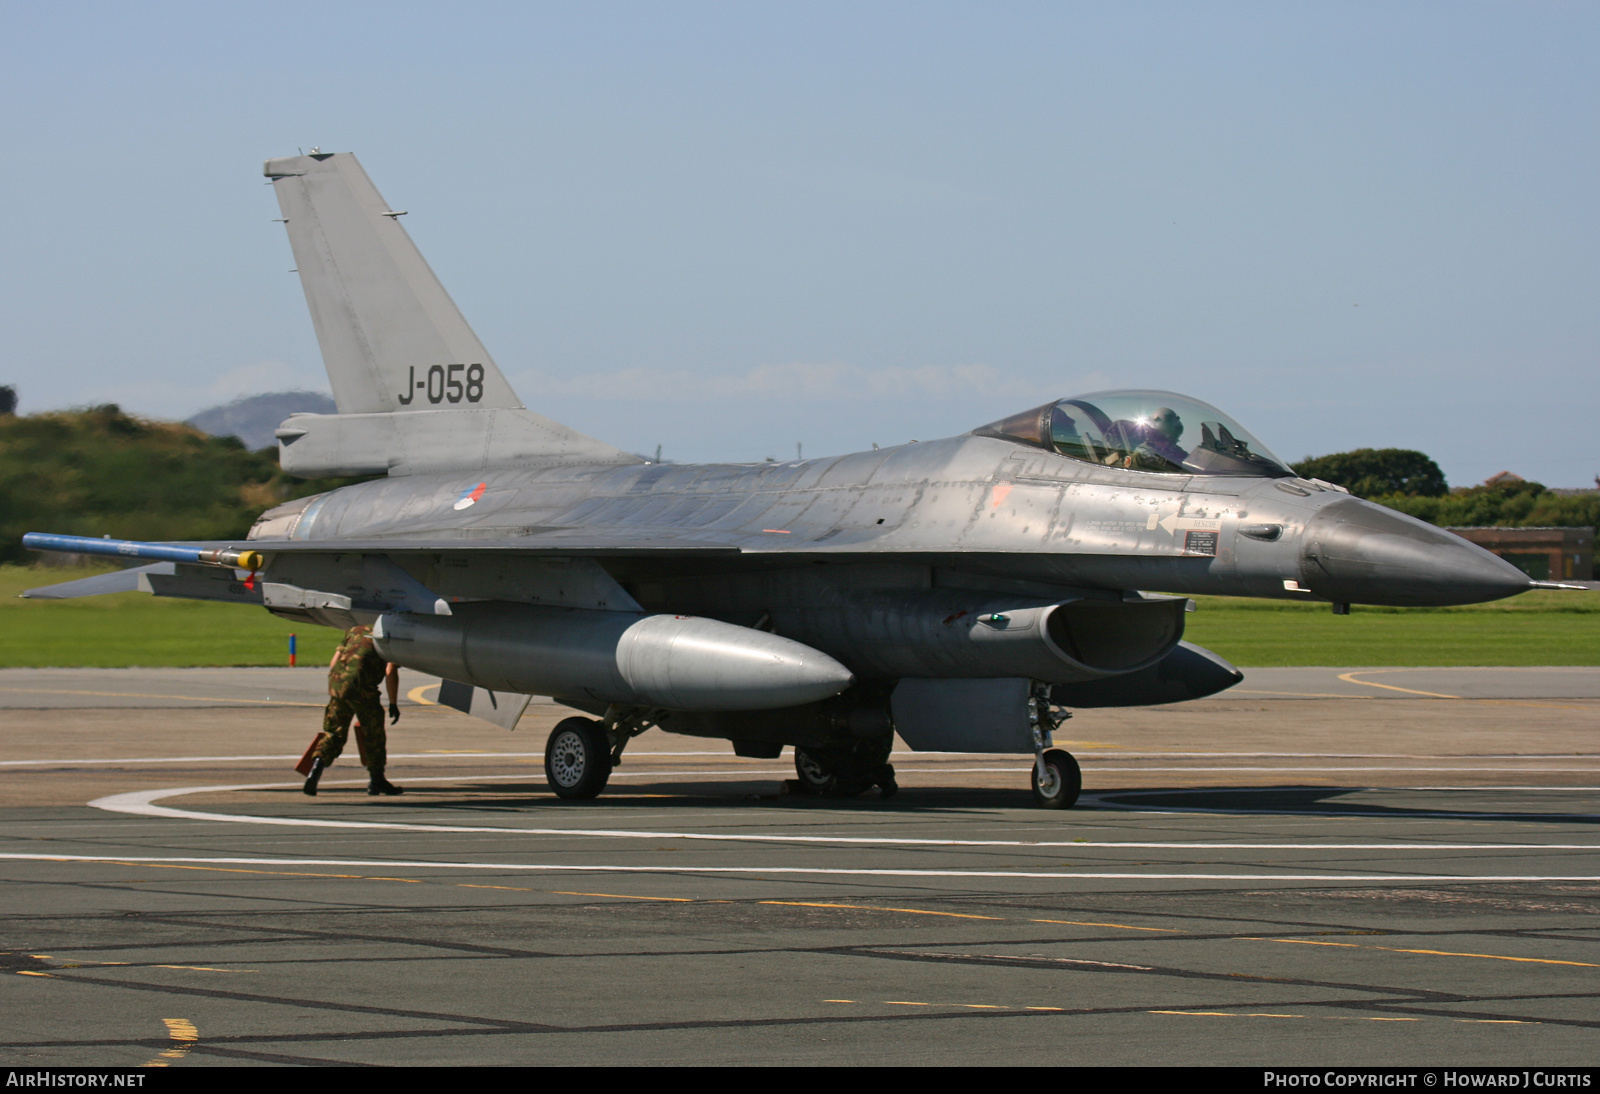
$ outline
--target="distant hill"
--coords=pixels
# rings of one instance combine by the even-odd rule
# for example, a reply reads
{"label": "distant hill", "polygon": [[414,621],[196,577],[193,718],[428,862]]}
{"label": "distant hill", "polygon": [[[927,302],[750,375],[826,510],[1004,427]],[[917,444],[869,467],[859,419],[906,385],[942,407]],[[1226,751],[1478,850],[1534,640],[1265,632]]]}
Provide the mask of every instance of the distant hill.
{"label": "distant hill", "polygon": [[252,451],[275,446],[274,429],[293,413],[315,413],[332,414],[338,412],[334,400],[326,394],[309,391],[293,391],[242,397],[227,404],[203,411],[188,419],[186,424],[214,437],[234,436]]}
{"label": "distant hill", "polygon": [[31,531],[167,541],[241,538],[261,511],[289,498],[310,495],[360,479],[297,480],[280,471],[275,450],[249,450],[234,436],[212,437],[187,424],[149,421],[126,415],[115,404],[70,411],[0,417],[0,562],[27,562],[32,556],[19,545],[22,534]]}

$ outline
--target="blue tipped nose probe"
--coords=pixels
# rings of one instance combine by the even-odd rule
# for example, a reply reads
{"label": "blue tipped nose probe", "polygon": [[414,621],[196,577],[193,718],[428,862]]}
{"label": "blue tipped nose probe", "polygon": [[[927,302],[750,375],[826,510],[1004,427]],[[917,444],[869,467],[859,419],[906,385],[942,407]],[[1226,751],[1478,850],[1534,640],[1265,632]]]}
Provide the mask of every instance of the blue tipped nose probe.
{"label": "blue tipped nose probe", "polygon": [[264,563],[264,556],[257,551],[226,548],[212,548],[43,533],[26,533],[21,541],[25,548],[38,551],[63,552],[154,561],[164,561],[221,566],[258,571]]}

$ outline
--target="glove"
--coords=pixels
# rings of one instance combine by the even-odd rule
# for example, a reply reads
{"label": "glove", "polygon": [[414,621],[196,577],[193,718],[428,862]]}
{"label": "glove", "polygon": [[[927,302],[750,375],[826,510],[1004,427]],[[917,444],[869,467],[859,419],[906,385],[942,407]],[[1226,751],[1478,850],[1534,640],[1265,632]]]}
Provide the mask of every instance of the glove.
{"label": "glove", "polygon": [[391,723],[397,723],[400,719],[400,710],[397,704],[391,703],[388,708]]}

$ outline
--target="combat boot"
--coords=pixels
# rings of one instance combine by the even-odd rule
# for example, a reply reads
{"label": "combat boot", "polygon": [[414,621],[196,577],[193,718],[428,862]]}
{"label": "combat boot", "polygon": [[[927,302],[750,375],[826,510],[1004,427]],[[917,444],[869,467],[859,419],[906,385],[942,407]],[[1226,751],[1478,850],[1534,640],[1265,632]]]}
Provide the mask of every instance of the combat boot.
{"label": "combat boot", "polygon": [[376,796],[380,795],[395,796],[403,794],[403,789],[388,782],[384,776],[384,772],[382,768],[371,771],[367,792],[369,796]]}
{"label": "combat boot", "polygon": [[314,796],[318,793],[318,783],[325,769],[324,761],[319,757],[314,759],[309,773],[302,788],[305,795]]}

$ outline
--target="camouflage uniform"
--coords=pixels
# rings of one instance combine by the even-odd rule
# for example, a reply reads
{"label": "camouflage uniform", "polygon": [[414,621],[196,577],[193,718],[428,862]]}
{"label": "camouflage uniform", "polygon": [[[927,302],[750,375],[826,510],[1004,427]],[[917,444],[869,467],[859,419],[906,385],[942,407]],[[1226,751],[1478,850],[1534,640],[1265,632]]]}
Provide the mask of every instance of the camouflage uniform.
{"label": "camouflage uniform", "polygon": [[316,754],[326,768],[343,752],[352,718],[359,719],[358,733],[365,763],[370,773],[381,774],[386,766],[386,739],[379,687],[385,676],[386,662],[375,650],[370,627],[358,626],[349,630],[336,655],[329,676],[330,699],[325,712],[322,742]]}

